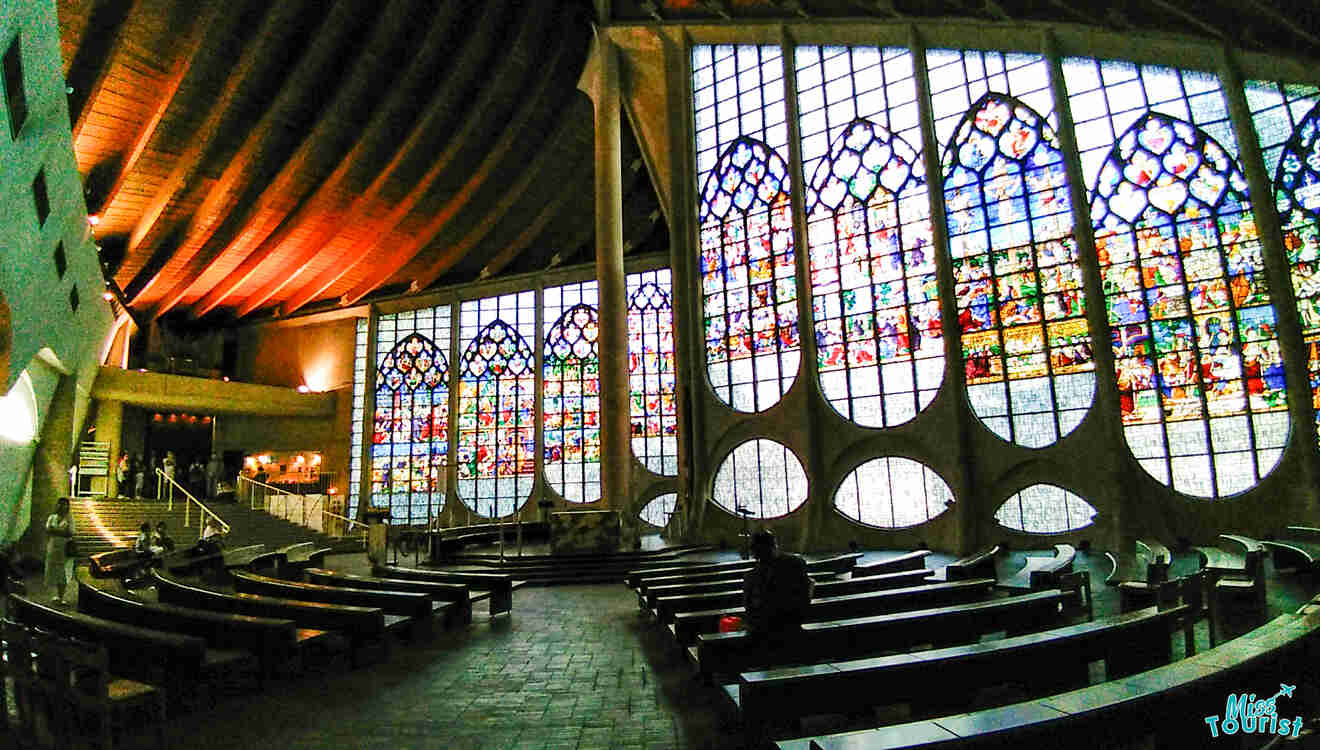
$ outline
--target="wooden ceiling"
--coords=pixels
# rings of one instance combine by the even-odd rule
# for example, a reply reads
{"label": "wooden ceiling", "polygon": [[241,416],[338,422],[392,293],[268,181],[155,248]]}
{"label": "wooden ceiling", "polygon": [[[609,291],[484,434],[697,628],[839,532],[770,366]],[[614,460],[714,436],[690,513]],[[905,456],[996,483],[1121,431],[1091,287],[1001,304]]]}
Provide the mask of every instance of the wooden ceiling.
{"label": "wooden ceiling", "polygon": [[[593,114],[590,100],[576,88],[591,45],[590,3],[483,0],[57,0],[74,147],[106,273],[140,319],[201,317],[210,322],[348,304],[376,296],[593,259]],[[627,131],[624,146],[627,247],[636,252],[668,248],[668,235],[634,137]]]}

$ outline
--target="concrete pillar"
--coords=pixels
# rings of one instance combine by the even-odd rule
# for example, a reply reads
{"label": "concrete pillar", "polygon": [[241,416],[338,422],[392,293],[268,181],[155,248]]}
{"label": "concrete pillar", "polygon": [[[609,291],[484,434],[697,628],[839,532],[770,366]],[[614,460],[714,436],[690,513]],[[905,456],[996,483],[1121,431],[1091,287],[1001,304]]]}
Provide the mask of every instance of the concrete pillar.
{"label": "concrete pillar", "polygon": [[116,475],[120,454],[124,451],[122,433],[124,408],[123,401],[98,401],[96,410],[95,429],[96,441],[109,443],[110,468],[105,483],[105,493],[107,497],[117,497],[119,493],[119,486]]}
{"label": "concrete pillar", "polygon": [[53,511],[58,498],[70,496],[70,477],[68,471],[73,462],[74,448],[73,423],[76,389],[74,376],[61,376],[48,408],[47,415],[42,424],[32,467],[32,484],[31,521],[26,532],[17,547],[22,554],[44,559],[45,521]]}
{"label": "concrete pillar", "polygon": [[626,277],[623,264],[621,146],[621,106],[618,53],[605,30],[598,28],[599,81],[594,90],[595,120],[595,192],[596,266],[599,300],[599,339],[601,423],[602,506],[620,511],[625,545],[631,546],[637,538],[638,530],[633,505],[628,494],[631,457],[629,407]]}

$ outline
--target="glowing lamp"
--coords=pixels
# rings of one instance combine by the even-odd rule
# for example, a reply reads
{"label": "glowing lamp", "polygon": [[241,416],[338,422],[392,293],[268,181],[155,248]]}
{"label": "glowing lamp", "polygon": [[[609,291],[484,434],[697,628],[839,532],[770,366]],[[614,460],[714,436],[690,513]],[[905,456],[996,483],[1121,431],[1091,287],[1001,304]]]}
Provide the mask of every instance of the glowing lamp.
{"label": "glowing lamp", "polygon": [[310,388],[305,384],[303,384],[298,386],[296,390],[300,393],[305,394],[310,392]]}

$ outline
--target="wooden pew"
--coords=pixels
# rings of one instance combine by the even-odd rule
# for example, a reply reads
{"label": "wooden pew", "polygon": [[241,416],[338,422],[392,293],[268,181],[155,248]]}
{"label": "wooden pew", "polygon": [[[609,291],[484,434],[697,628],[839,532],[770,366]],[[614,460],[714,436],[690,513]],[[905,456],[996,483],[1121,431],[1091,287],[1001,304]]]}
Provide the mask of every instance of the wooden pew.
{"label": "wooden pew", "polygon": [[1297,567],[1304,570],[1313,570],[1320,567],[1320,529],[1310,527],[1293,525],[1286,528],[1279,538],[1262,542],[1273,554],[1276,568]]}
{"label": "wooden pew", "polygon": [[1107,679],[1116,679],[1167,663],[1170,657],[1170,636],[1187,606],[1161,611],[1153,607],[1089,622],[975,644],[802,666],[741,673],[738,682],[723,687],[737,708],[748,737],[746,747],[759,747],[767,728],[777,722],[818,714],[851,714],[894,703],[909,703],[914,716],[936,714],[971,704],[980,688],[1012,683],[1036,696],[1089,685],[1089,663],[1104,660]]}
{"label": "wooden pew", "polygon": [[1000,550],[1000,545],[993,545],[954,561],[933,574],[933,580],[955,581],[982,578],[998,579],[994,561]]}
{"label": "wooden pew", "polygon": [[235,572],[234,577],[234,588],[239,593],[342,605],[379,608],[385,613],[387,630],[394,630],[402,628],[428,630],[433,616],[447,618],[454,607],[450,602],[438,602],[425,593],[387,591],[322,585],[276,579],[248,572]]}
{"label": "wooden pew", "polygon": [[[496,573],[481,573],[422,569],[374,564],[372,568],[373,577],[455,584],[486,590],[490,600],[490,617],[511,613],[514,584],[512,575]],[[474,603],[486,596],[478,595],[469,598]]]}
{"label": "wooden pew", "polygon": [[944,646],[975,642],[981,635],[1003,631],[1011,635],[1024,634],[1048,625],[1059,617],[1062,605],[1072,594],[1059,590],[1049,590],[1012,597],[862,617],[805,623],[799,636],[767,653],[765,647],[750,640],[745,632],[701,634],[687,653],[703,678],[709,679],[713,675],[738,673],[768,666],[811,663],[843,658],[852,658],[911,648],[925,644]]}
{"label": "wooden pew", "polygon": [[1159,585],[1168,580],[1171,554],[1166,546],[1153,539],[1136,540],[1136,555],[1129,552],[1105,552],[1113,568],[1105,581],[1106,585],[1119,587],[1121,611],[1129,611],[1151,605],[1154,601]]}
{"label": "wooden pew", "polygon": [[89,557],[89,567],[92,575],[98,578],[129,578],[138,576],[143,569],[155,560],[155,556],[139,554],[131,548],[119,548],[95,554]]}
{"label": "wooden pew", "polygon": [[245,558],[265,550],[265,545],[258,544],[234,548],[201,555],[191,555],[188,549],[178,551],[162,557],[162,568],[176,575],[200,575],[206,572],[220,571],[226,569],[226,562]]}
{"label": "wooden pew", "polygon": [[[921,585],[932,571],[919,569],[861,578],[816,583],[812,599],[819,599],[889,590]],[[677,613],[718,610],[722,608],[739,607],[743,605],[743,589],[740,583],[737,588],[685,596],[661,597],[656,600],[655,614],[657,621],[666,624],[673,621]]]}
{"label": "wooden pew", "polygon": [[[721,574],[726,577],[731,574],[744,573],[754,567],[755,560],[738,560],[720,563],[707,563],[637,569],[629,572],[626,581],[631,588],[638,589],[649,579],[664,578],[678,576],[692,576],[704,574]],[[842,573],[850,572],[863,553],[848,553],[818,560],[807,562],[809,572],[832,571]]]}
{"label": "wooden pew", "polygon": [[856,565],[852,571],[852,578],[872,576],[917,569],[926,568],[926,559],[931,550],[917,550],[899,556],[871,563]]}
{"label": "wooden pew", "polygon": [[14,594],[9,597],[9,615],[20,622],[65,636],[76,638],[105,646],[110,654],[110,670],[115,675],[163,687],[172,706],[196,704],[197,692],[213,682],[221,682],[236,673],[256,673],[257,663],[254,655],[249,651],[209,649],[202,638],[154,629],[138,627],[86,614],[45,606],[21,595]]}
{"label": "wooden pew", "polygon": [[472,608],[469,588],[465,585],[382,578],[349,574],[320,568],[309,568],[306,572],[308,581],[315,584],[385,591],[402,591],[426,594],[434,600],[453,603],[452,613],[455,622],[470,624],[472,620]]}
{"label": "wooden pew", "polygon": [[[1207,715],[1222,717],[1226,696],[1257,686],[1296,685],[1300,701],[1306,686],[1314,691],[1314,677],[1297,666],[1320,659],[1320,612],[1314,601],[1308,614],[1284,614],[1245,635],[1179,661],[1150,670],[1072,691],[1006,706],[861,731],[775,742],[779,750],[824,750],[900,748],[926,748],[944,750],[974,750],[1011,747],[1065,747],[1083,750],[1108,750],[1118,747],[1250,747],[1253,736],[1265,744],[1266,736],[1252,735],[1212,737]],[[1293,719],[1295,703],[1283,696],[1277,707],[1279,722]]]}
{"label": "wooden pew", "polygon": [[289,546],[277,551],[285,553],[280,565],[280,576],[292,580],[301,580],[304,571],[312,567],[323,568],[325,556],[332,551],[330,547],[317,547],[315,543],[308,542]]}
{"label": "wooden pew", "polygon": [[[645,610],[654,609],[658,598],[668,596],[681,596],[741,589],[746,574],[735,574],[731,576],[725,576],[716,580],[693,583],[681,583],[647,587],[644,596],[639,594],[639,605]],[[814,581],[818,583],[837,578],[836,574],[828,573],[811,572],[807,575]]]}
{"label": "wooden pew", "polygon": [[[994,579],[985,578],[966,581],[940,582],[889,590],[812,599],[803,621],[809,623],[837,619],[850,616],[877,615],[903,610],[975,601],[988,595],[994,584]],[[743,616],[746,612],[744,607],[728,607],[721,609],[678,613],[670,627],[679,645],[685,647],[692,645],[700,634],[716,632],[720,618],[728,616]]]}
{"label": "wooden pew", "polygon": [[1055,587],[1060,576],[1072,571],[1076,553],[1073,545],[1059,544],[1054,546],[1055,554],[1051,556],[1028,557],[1023,567],[1011,578],[999,584],[1003,588],[1036,590]]}
{"label": "wooden pew", "polygon": [[[754,567],[754,562],[740,561],[721,565],[736,565],[736,568],[722,567],[718,570],[693,572],[681,574],[662,573],[641,575],[633,587],[638,592],[639,601],[644,601],[651,586],[657,586],[709,582],[731,577],[741,578]],[[852,553],[813,561],[807,561],[806,568],[808,574],[817,573],[828,573],[841,574],[850,572],[861,555]]]}
{"label": "wooden pew", "polygon": [[321,631],[309,631],[300,638],[299,630],[293,620],[253,617],[187,608],[143,600],[128,591],[115,579],[93,579],[85,569],[79,569],[77,575],[79,588],[78,609],[85,614],[143,628],[160,629],[204,639],[209,648],[225,651],[244,651],[255,654],[260,663],[263,678],[296,669],[301,643],[312,641]]}
{"label": "wooden pew", "polygon": [[378,645],[384,653],[388,648],[386,615],[381,609],[276,598],[249,594],[228,594],[185,583],[159,571],[152,571],[160,602],[186,607],[253,616],[293,620],[299,627],[339,632],[349,639],[353,650],[353,661],[357,663],[358,651]]}
{"label": "wooden pew", "polygon": [[1234,637],[1263,623],[1267,614],[1266,583],[1264,567],[1266,548],[1263,543],[1245,536],[1224,534],[1219,537],[1224,545],[1217,547],[1196,547],[1207,581],[1210,600],[1210,643],[1215,646],[1221,639]]}

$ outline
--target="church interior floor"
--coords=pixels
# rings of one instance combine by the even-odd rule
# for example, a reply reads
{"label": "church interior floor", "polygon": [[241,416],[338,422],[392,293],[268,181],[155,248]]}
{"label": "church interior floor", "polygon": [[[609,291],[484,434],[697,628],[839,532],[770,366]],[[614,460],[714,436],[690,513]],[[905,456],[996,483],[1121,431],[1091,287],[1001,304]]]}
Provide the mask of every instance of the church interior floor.
{"label": "church interior floor", "polygon": [[[169,719],[166,736],[172,747],[215,748],[578,748],[740,748],[741,732],[728,720],[718,689],[699,684],[667,633],[640,616],[632,591],[618,583],[518,589],[512,616],[489,620],[479,605],[472,626],[395,647],[387,661],[353,669],[340,665],[297,678],[270,682],[260,693],[221,695],[214,706]],[[1314,584],[1305,576],[1277,573],[1268,570],[1270,615],[1297,610]],[[1109,566],[1102,555],[1078,552],[1077,569],[1092,569],[1096,617],[1118,612],[1118,593],[1102,584]],[[802,724],[803,733],[816,734],[858,727],[858,717],[818,717]],[[354,573],[367,571],[364,554],[332,555],[326,566]],[[1009,576],[1024,564],[1018,551],[999,558],[1000,578]],[[906,720],[903,709],[878,711],[876,719],[885,724]],[[1176,554],[1173,574],[1194,570],[1197,562]],[[984,694],[986,703],[1015,702],[1012,693]],[[1205,622],[1197,628],[1197,650],[1209,646]],[[46,596],[36,579],[28,579],[32,595]],[[949,555],[931,557],[930,568],[949,562]],[[1174,638],[1174,656],[1182,657],[1182,638]],[[707,553],[703,557],[737,557],[728,551]],[[882,559],[895,553],[868,553],[865,560]]]}

